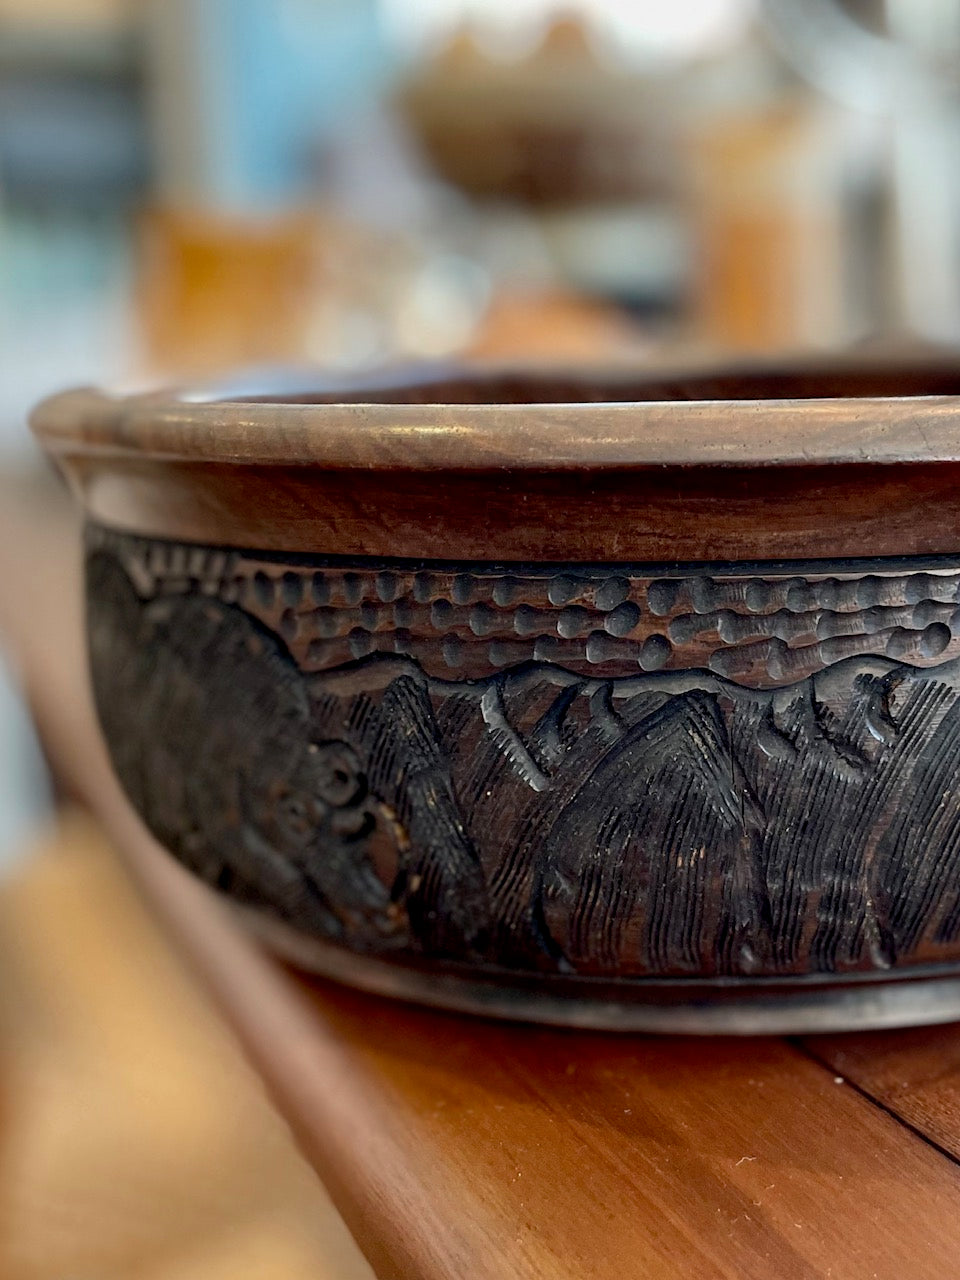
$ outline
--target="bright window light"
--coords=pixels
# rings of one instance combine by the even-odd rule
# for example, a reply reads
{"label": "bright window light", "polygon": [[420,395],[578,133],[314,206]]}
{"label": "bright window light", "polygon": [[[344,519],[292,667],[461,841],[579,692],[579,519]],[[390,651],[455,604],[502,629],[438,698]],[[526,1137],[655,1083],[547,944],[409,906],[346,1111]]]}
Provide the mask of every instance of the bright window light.
{"label": "bright window light", "polygon": [[681,0],[672,4],[659,0],[565,0],[560,5],[549,0],[379,0],[388,33],[405,47],[432,44],[466,21],[481,31],[515,33],[520,40],[552,18],[569,16],[582,18],[599,35],[639,58],[693,56],[724,46],[738,37],[756,10],[755,0]]}

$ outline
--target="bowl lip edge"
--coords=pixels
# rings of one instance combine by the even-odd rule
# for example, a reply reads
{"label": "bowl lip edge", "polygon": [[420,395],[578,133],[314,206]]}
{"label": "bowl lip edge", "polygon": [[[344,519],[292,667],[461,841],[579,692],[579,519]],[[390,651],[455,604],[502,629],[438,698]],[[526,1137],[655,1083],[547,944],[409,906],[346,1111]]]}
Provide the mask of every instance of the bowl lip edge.
{"label": "bowl lip edge", "polygon": [[30,413],[30,427],[46,451],[65,460],[84,457],[243,465],[410,471],[559,471],[806,467],[960,462],[960,395],[514,403],[413,403],[360,401],[321,403],[205,398],[189,391],[167,390],[120,396],[90,386],[48,396]]}

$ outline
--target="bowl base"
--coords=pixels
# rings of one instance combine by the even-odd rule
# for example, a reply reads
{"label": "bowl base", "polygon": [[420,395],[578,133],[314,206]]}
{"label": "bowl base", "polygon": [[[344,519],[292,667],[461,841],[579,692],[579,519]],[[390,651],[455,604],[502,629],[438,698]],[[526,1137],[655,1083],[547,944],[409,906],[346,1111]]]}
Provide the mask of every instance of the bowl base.
{"label": "bowl base", "polygon": [[960,1020],[960,966],[917,968],[912,975],[878,977],[874,974],[751,980],[682,978],[617,981],[583,977],[569,978],[496,970],[487,972],[458,965],[419,967],[356,954],[304,935],[259,912],[233,906],[247,927],[279,957],[305,972],[371,993],[443,1010],[514,1021],[603,1031],[687,1035],[801,1035],[930,1025]]}

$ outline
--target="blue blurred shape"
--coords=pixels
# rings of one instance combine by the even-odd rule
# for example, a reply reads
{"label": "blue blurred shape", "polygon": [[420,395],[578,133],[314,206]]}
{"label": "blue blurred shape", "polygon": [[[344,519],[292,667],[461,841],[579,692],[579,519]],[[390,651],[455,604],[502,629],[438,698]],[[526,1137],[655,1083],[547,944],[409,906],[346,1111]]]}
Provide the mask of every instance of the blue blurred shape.
{"label": "blue blurred shape", "polygon": [[165,0],[163,20],[177,24],[176,41],[184,52],[183,71],[197,82],[186,90],[196,103],[196,128],[206,132],[203,182],[205,199],[226,208],[253,209],[294,199],[316,181],[316,158],[321,142],[375,96],[390,66],[375,0]]}

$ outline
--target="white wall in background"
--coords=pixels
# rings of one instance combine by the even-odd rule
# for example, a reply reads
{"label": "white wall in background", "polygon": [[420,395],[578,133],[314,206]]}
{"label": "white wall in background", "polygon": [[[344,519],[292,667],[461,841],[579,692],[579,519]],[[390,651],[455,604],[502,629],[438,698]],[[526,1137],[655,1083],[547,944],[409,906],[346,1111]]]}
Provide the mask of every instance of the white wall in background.
{"label": "white wall in background", "polygon": [[130,299],[129,250],[122,221],[73,215],[30,217],[5,211],[0,191],[0,465],[19,462],[37,452],[25,424],[28,411],[40,398],[72,385],[111,383],[127,375],[136,361],[137,337]]}
{"label": "white wall in background", "polygon": [[600,36],[607,36],[612,44],[637,57],[684,57],[703,53],[737,39],[756,11],[756,0],[683,0],[673,4],[658,0],[565,0],[561,5],[554,0],[379,0],[388,32],[402,44],[417,44],[443,37],[465,20],[484,28],[499,28],[521,32],[559,15],[578,16],[590,22]]}

